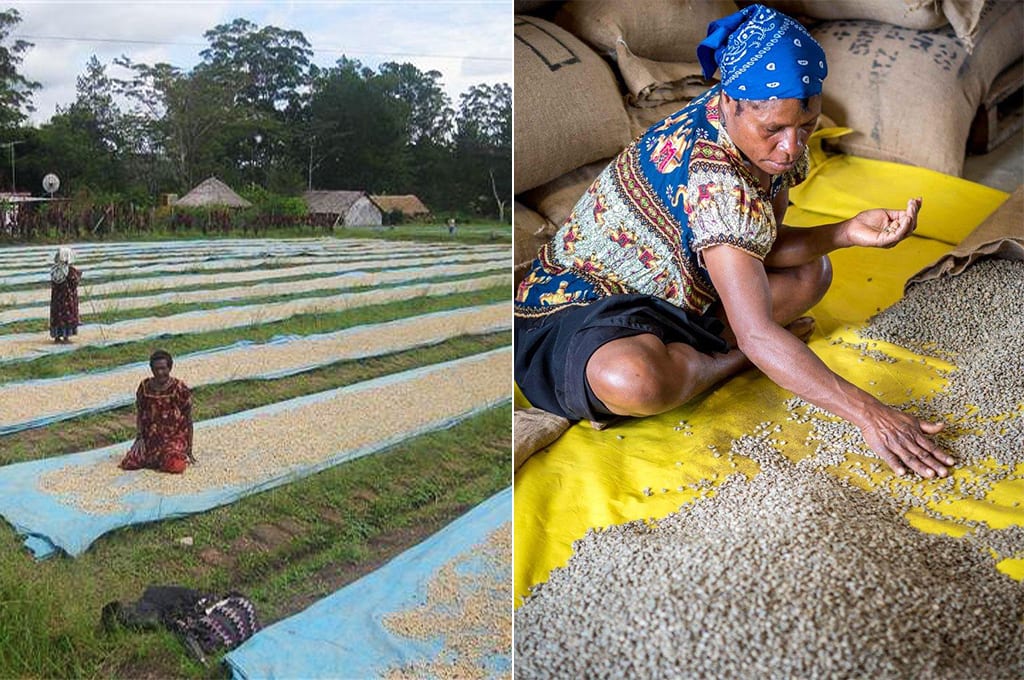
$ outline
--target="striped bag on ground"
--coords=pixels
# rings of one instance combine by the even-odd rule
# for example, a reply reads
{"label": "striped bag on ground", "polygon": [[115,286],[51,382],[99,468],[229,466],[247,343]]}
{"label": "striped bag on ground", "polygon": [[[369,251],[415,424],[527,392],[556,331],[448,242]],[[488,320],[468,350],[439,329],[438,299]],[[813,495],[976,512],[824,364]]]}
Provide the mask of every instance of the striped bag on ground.
{"label": "striped bag on ground", "polygon": [[202,663],[206,663],[205,655],[220,651],[233,649],[257,632],[260,628],[253,603],[246,597],[238,593],[231,593],[221,599],[210,597],[201,598],[189,613],[174,620],[174,627],[183,639],[188,650]]}

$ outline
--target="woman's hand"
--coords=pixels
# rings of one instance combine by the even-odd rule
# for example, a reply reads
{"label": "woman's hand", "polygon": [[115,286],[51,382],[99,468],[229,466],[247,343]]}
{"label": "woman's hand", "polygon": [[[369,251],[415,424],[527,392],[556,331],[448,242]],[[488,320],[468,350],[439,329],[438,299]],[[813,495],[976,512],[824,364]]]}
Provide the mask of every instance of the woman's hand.
{"label": "woman's hand", "polygon": [[897,475],[904,475],[908,468],[924,478],[945,477],[950,473],[948,467],[956,462],[929,437],[944,429],[944,424],[927,422],[889,406],[879,403],[877,408],[873,409],[867,414],[866,423],[858,424],[866,442],[877,455],[890,466]]}
{"label": "woman's hand", "polygon": [[922,198],[908,200],[907,210],[894,210],[881,208],[863,211],[846,222],[846,237],[851,245],[869,247],[890,248],[912,234],[917,225],[917,215],[922,203]]}

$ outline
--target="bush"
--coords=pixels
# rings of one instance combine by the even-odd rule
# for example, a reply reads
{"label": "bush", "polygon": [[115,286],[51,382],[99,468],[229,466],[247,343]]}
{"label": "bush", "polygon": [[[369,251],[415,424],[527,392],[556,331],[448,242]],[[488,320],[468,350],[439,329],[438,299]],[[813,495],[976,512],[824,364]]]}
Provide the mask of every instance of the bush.
{"label": "bush", "polygon": [[301,198],[274,194],[256,186],[242,193],[254,205],[245,209],[170,207],[155,208],[151,203],[140,203],[137,195],[100,193],[84,189],[78,191],[69,199],[19,205],[10,209],[10,218],[5,222],[0,219],[0,239],[14,241],[95,239],[100,238],[146,235],[185,234],[224,235],[233,233],[260,234],[275,230],[316,229],[330,229],[332,222],[324,216],[308,216],[306,204]]}

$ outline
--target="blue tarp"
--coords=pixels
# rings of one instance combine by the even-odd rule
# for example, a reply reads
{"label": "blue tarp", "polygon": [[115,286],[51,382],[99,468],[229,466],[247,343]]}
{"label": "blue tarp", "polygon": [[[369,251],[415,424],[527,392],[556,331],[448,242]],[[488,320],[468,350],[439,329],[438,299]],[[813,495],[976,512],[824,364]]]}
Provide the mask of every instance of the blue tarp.
{"label": "blue tarp", "polygon": [[[484,271],[483,267],[502,268],[507,258],[495,255],[483,256],[442,255],[425,265],[385,267],[363,259],[347,262],[331,262],[339,267],[336,272],[307,276],[301,281],[309,284],[305,289],[281,292],[264,289],[260,297],[308,295],[319,292],[342,291],[375,286],[394,285],[395,281],[389,283],[369,282],[359,279],[372,273],[379,277],[395,274],[408,274],[403,283],[444,276],[457,276]],[[132,296],[105,298],[113,306],[109,309],[86,308],[82,316],[104,312],[152,308],[169,305],[224,303],[225,307],[236,301],[245,301],[258,296],[250,292],[256,285],[287,286],[297,282],[276,282],[269,280],[241,282],[237,285],[220,289],[204,289],[187,291],[175,290],[159,293],[148,291]],[[0,326],[21,321],[49,319],[49,301],[0,310]],[[450,271],[455,267],[479,267],[474,272]],[[212,290],[220,290],[216,297],[201,297]],[[401,259],[392,258],[388,261],[402,266]],[[357,269],[345,270],[346,266],[360,265]],[[136,303],[143,299],[147,304],[143,306]],[[200,294],[190,300],[190,293]]]}
{"label": "blue tarp", "polygon": [[[300,258],[312,258],[326,263],[359,261],[371,257],[404,257],[427,256],[433,254],[424,247],[413,246],[399,251],[386,252],[382,250],[367,249],[363,251],[327,251],[316,253],[268,253],[264,252],[240,253],[223,252],[191,256],[186,253],[179,253],[175,259],[168,258],[157,262],[126,262],[115,260],[106,267],[91,268],[91,263],[79,264],[89,279],[96,280],[127,275],[135,276],[141,273],[178,273],[194,269],[198,271],[213,269],[237,269],[256,268],[276,259],[286,260]],[[49,285],[49,267],[34,267],[30,269],[18,269],[16,274],[6,273],[13,270],[0,271],[0,287],[37,283]],[[449,250],[446,254],[477,251]],[[103,262],[111,263],[109,257]],[[307,264],[317,264],[313,260]]]}
{"label": "blue tarp", "polygon": [[[258,349],[263,346],[322,341],[343,342],[347,336],[363,332],[376,326],[385,335],[401,324],[416,321],[426,322],[435,318],[453,317],[505,303],[494,303],[494,305],[483,305],[396,319],[392,321],[354,326],[340,331],[303,336],[297,335],[280,335],[260,344],[244,340],[228,345],[179,356],[174,359],[179,367],[190,359],[248,348]],[[135,391],[128,391],[115,398],[102,402],[86,405],[65,404],[56,400],[52,403],[53,411],[28,420],[0,426],[0,436],[43,426],[89,414],[109,410],[134,403]],[[136,374],[141,379],[148,376],[150,368],[147,360],[110,369],[91,371],[54,378],[37,379],[7,383],[0,387],[2,391],[41,385],[58,385],[87,376],[99,376],[121,374]],[[375,349],[348,354],[344,359],[331,358],[323,361],[304,361],[298,356],[295,366],[231,379],[272,380],[314,370],[343,360],[348,361],[380,355]],[[443,339],[431,338],[418,343],[388,347],[384,352],[392,353],[441,343]],[[505,322],[490,326],[485,332],[511,329],[511,317]],[[192,388],[216,383],[188,381]]]}
{"label": "blue tarp", "polygon": [[[420,544],[404,552],[376,571],[343,588],[300,613],[269,626],[224,657],[234,677],[249,680],[259,678],[380,678],[387,670],[436,658],[443,646],[443,639],[415,640],[396,635],[383,626],[383,617],[419,606],[426,600],[426,585],[440,568],[454,559],[480,546],[495,529],[512,521],[512,494],[510,487],[498,493]],[[511,653],[509,649],[509,656],[488,658],[487,669],[492,677],[508,677],[511,673]],[[511,596],[508,603],[510,627],[512,605]]]}
{"label": "blue tarp", "polygon": [[[160,337],[220,330],[236,329],[253,325],[255,319],[263,319],[258,323],[270,323],[289,318],[279,312],[276,316],[267,316],[267,307],[273,305],[281,306],[306,303],[312,306],[314,302],[328,306],[335,301],[347,300],[349,304],[345,311],[365,304],[362,300],[384,288],[400,295],[384,302],[395,302],[425,297],[438,297],[458,292],[470,292],[465,290],[458,291],[432,290],[428,287],[457,286],[471,282],[482,282],[498,274],[488,274],[486,270],[482,275],[469,278],[455,277],[375,287],[367,290],[361,289],[323,295],[306,296],[272,303],[222,306],[214,310],[203,309],[175,314],[167,317],[148,317],[127,319],[106,324],[84,324],[79,327],[80,336],[86,333],[102,335],[104,331],[112,331],[115,335],[123,329],[150,323],[155,319],[168,318],[186,322],[190,319],[203,318],[224,310],[239,314],[252,314],[250,321],[239,319],[230,324],[198,331],[185,329],[172,332],[165,330],[156,330],[140,335],[103,341],[87,341],[80,344],[57,344],[44,342],[36,345],[26,354],[0,359],[0,364],[32,361],[44,357],[71,352],[87,347],[106,347]],[[16,344],[38,341],[43,337],[37,333],[0,334],[0,343]],[[411,292],[410,297],[400,297],[401,293]],[[297,314],[311,314],[309,308]],[[427,287],[427,292],[418,292]]]}
{"label": "blue tarp", "polygon": [[[42,475],[64,467],[116,466],[132,443],[126,442],[84,452],[20,463],[0,467],[0,513],[19,534],[26,536],[25,544],[39,560],[50,557],[60,549],[72,557],[81,554],[99,537],[116,528],[193,514],[233,502],[242,497],[282,485],[349,460],[384,450],[407,439],[429,432],[450,427],[476,414],[510,400],[510,395],[453,417],[443,418],[358,448],[328,453],[318,462],[281,471],[259,482],[208,489],[198,493],[175,496],[166,496],[142,490],[128,492],[120,500],[120,506],[106,514],[90,513],[38,488],[38,481]],[[196,430],[292,409],[306,404],[328,400],[353,392],[385,386],[433,372],[443,372],[460,363],[478,360],[495,353],[508,352],[507,347],[460,359],[393,374],[372,380],[196,423]],[[139,474],[155,474],[143,471],[123,473],[115,483],[129,485]]]}

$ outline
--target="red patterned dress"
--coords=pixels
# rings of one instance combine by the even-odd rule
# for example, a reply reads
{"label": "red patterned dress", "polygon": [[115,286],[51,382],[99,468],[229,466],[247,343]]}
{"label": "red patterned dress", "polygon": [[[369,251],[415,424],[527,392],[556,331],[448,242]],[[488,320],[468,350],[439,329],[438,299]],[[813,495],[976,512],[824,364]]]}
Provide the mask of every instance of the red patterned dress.
{"label": "red patterned dress", "polygon": [[130,470],[148,468],[173,473],[183,472],[191,456],[192,436],[191,391],[181,380],[170,377],[167,385],[162,390],[158,388],[153,378],[147,378],[140,383],[136,396],[138,435],[136,441],[120,464],[121,469]]}
{"label": "red patterned dress", "polygon": [[79,324],[79,308],[78,285],[81,279],[81,272],[73,266],[69,266],[66,277],[59,283],[51,281],[50,324],[50,334],[52,338],[67,338],[77,334],[77,328]]}

